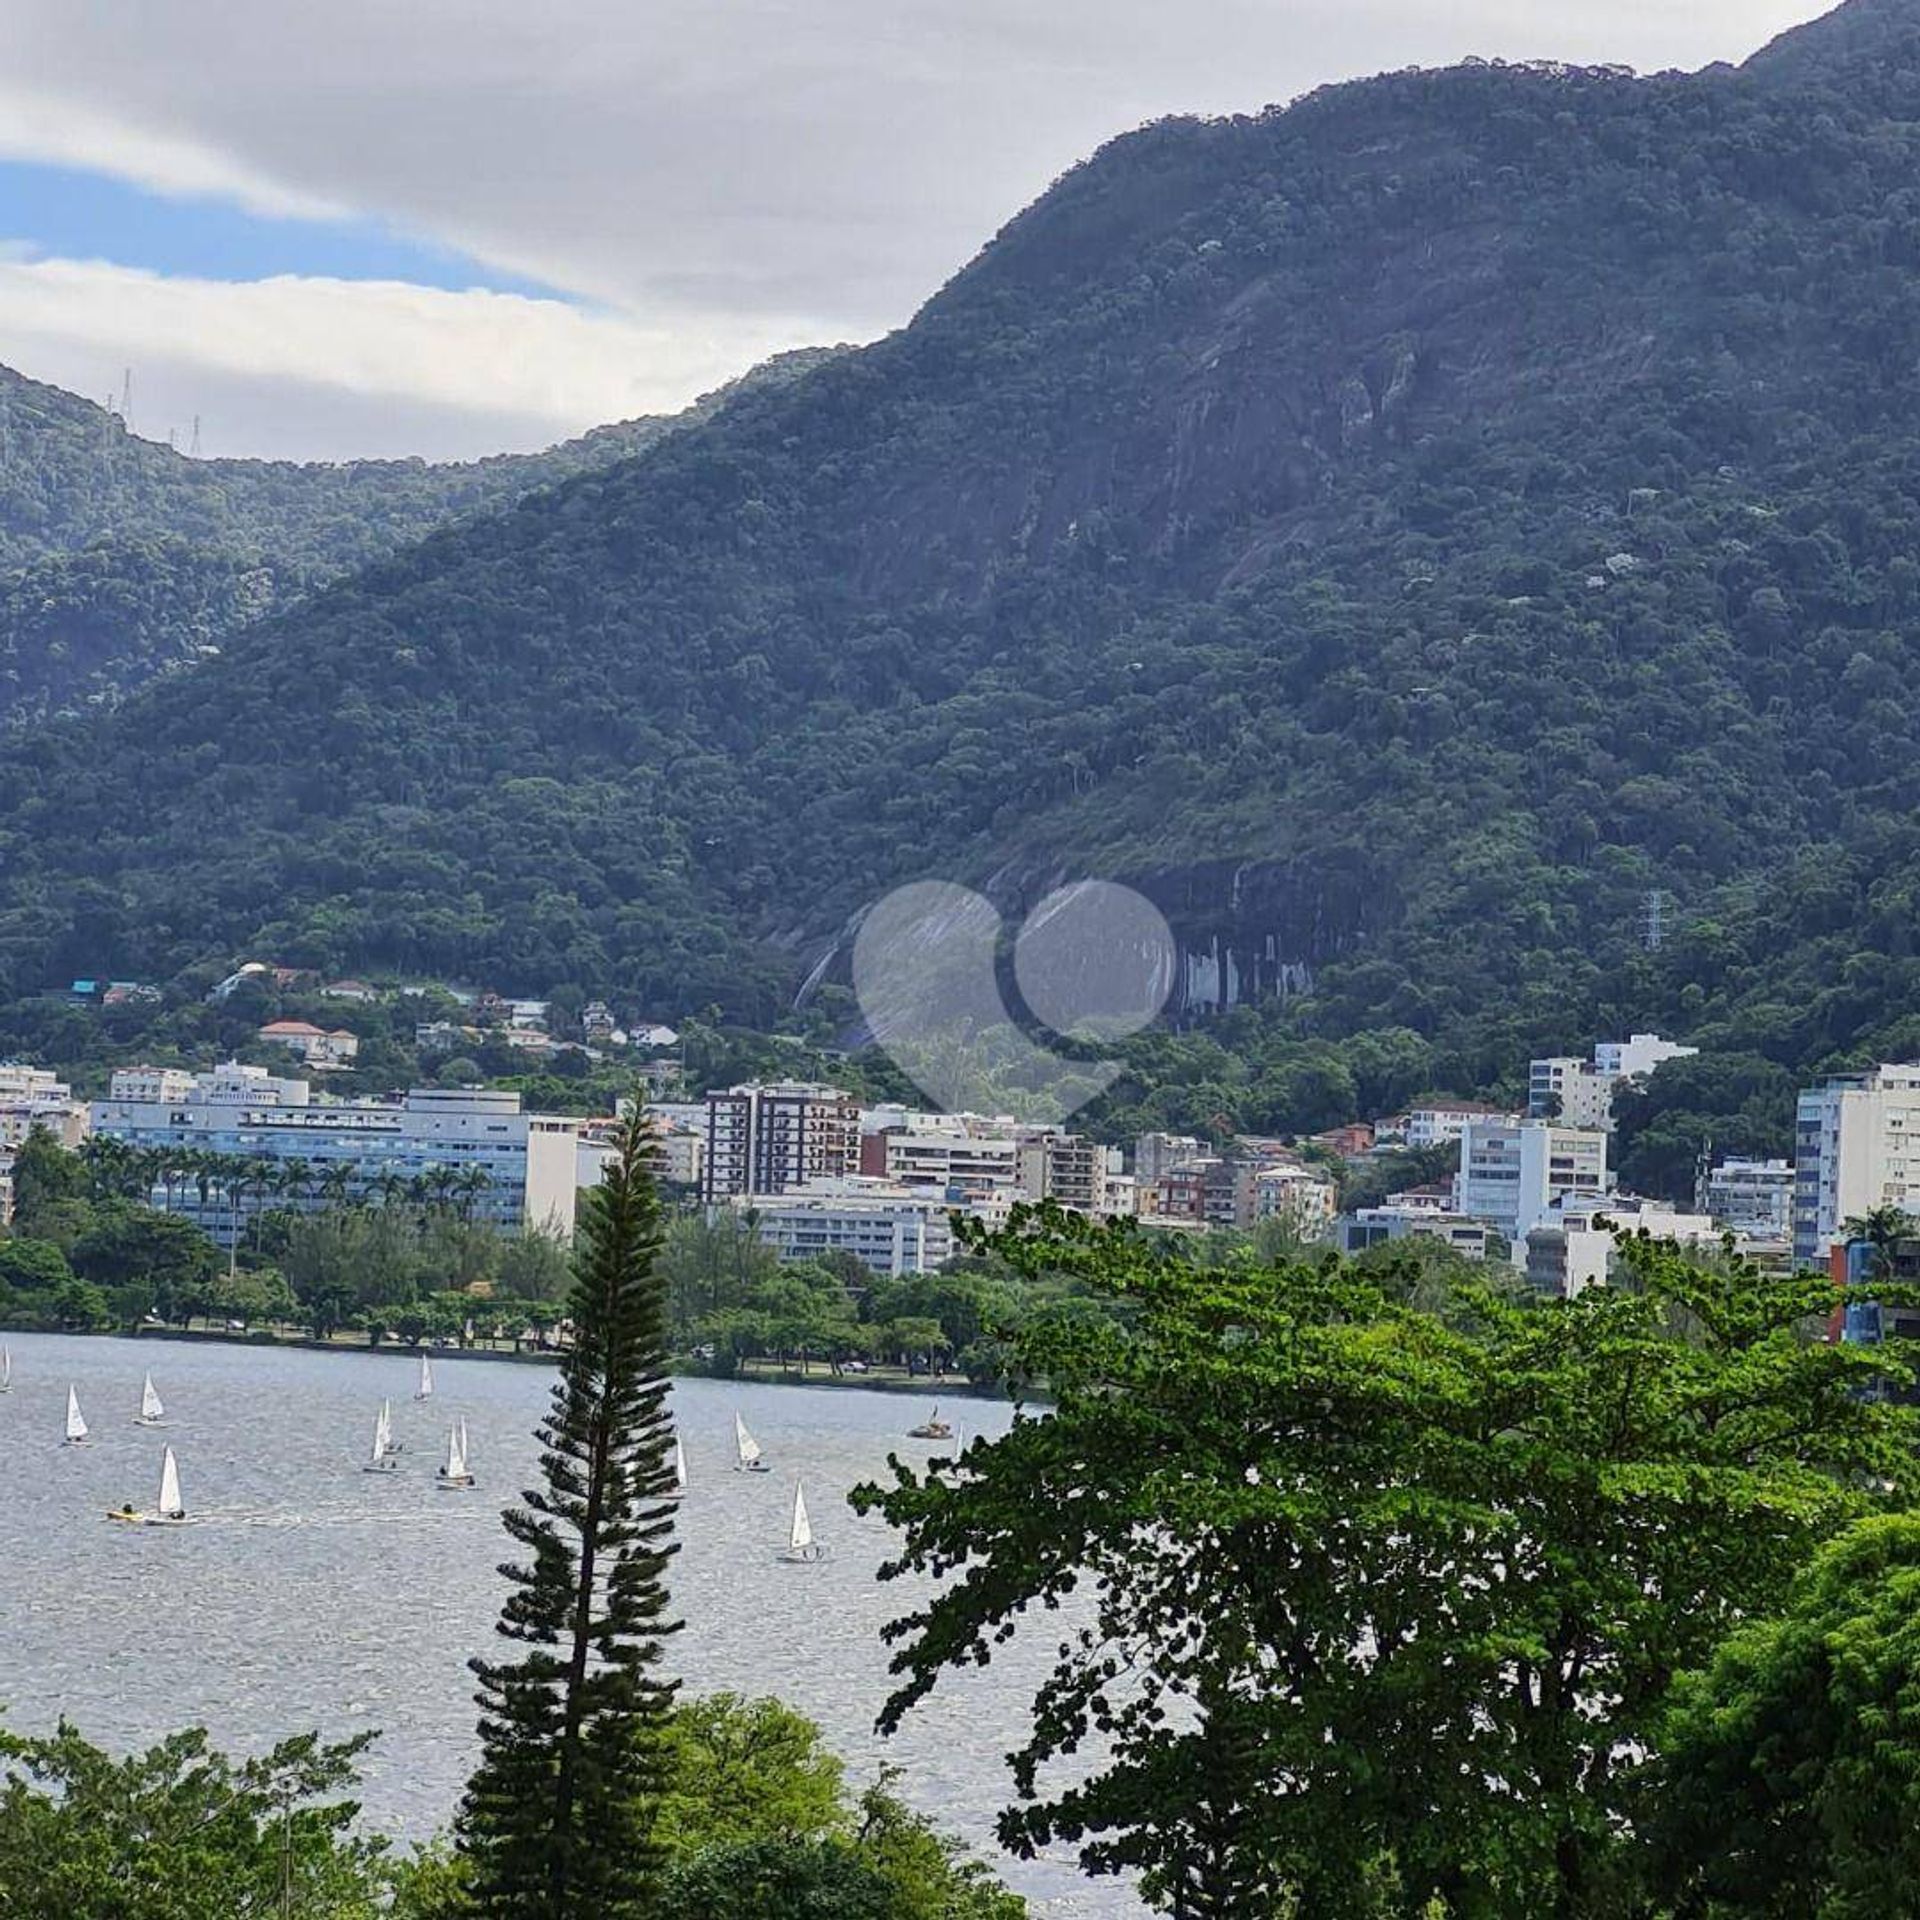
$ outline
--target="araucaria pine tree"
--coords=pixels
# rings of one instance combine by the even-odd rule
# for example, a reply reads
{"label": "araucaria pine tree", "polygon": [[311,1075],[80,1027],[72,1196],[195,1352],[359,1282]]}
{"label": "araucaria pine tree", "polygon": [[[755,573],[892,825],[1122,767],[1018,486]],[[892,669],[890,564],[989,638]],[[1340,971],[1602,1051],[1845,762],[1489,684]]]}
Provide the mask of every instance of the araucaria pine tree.
{"label": "araucaria pine tree", "polygon": [[513,1663],[472,1662],[481,1684],[483,1754],[459,1816],[459,1845],[470,1864],[473,1908],[504,1920],[652,1920],[660,1863],[651,1828],[662,1785],[664,1729],[676,1686],[658,1675],[671,1623],[664,1577],[672,1545],[666,1306],[657,1260],[661,1235],[649,1129],[637,1101],[598,1187],[588,1196],[569,1303],[575,1337],[541,1429],[543,1484],[503,1516],[507,1531],[529,1557],[502,1570],[515,1589],[505,1603],[498,1630],[528,1649]]}

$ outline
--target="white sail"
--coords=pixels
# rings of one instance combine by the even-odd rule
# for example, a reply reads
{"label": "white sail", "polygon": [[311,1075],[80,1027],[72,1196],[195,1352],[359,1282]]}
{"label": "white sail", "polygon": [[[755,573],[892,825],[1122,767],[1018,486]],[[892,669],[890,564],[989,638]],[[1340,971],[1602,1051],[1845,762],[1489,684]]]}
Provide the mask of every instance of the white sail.
{"label": "white sail", "polygon": [[184,1510],[179,1473],[173,1449],[169,1446],[164,1451],[158,1511],[161,1518],[174,1518],[183,1514]]}
{"label": "white sail", "polygon": [[467,1471],[461,1441],[460,1429],[456,1426],[450,1426],[448,1434],[447,1453],[443,1474],[446,1479],[455,1480],[465,1477]]}
{"label": "white sail", "polygon": [[88,1427],[82,1415],[75,1387],[70,1384],[66,1424],[66,1437],[69,1442],[80,1442],[88,1437]]}
{"label": "white sail", "polygon": [[430,1398],[433,1393],[433,1377],[430,1357],[423,1354],[421,1359],[419,1383],[415,1398],[422,1400]]}
{"label": "white sail", "polygon": [[682,1494],[687,1490],[688,1482],[686,1454],[683,1441],[676,1436],[675,1446],[673,1491],[677,1494]]}
{"label": "white sail", "polygon": [[376,1417],[370,1459],[370,1464],[377,1466],[383,1463],[387,1455],[388,1437],[384,1415]]}
{"label": "white sail", "polygon": [[470,1450],[467,1423],[463,1415],[459,1422],[459,1449],[462,1473],[470,1472],[469,1462]]}
{"label": "white sail", "polygon": [[790,1534],[790,1551],[797,1554],[811,1547],[813,1542],[813,1535],[801,1485],[796,1484]]}
{"label": "white sail", "polygon": [[11,1373],[11,1364],[10,1349],[0,1345],[0,1392],[10,1391]]}
{"label": "white sail", "polygon": [[375,1435],[376,1457],[384,1456],[392,1450],[392,1430],[390,1400],[384,1400],[376,1420]]}
{"label": "white sail", "polygon": [[143,1389],[140,1419],[146,1422],[159,1421],[164,1415],[165,1409],[162,1400],[155,1387],[150,1372],[145,1377]]}

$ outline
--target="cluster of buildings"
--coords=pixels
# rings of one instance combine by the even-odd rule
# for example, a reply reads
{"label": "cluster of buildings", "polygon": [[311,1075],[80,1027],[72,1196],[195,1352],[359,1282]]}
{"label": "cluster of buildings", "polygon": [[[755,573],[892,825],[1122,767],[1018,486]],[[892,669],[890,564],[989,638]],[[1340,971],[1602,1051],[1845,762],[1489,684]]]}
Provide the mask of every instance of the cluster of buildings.
{"label": "cluster of buildings", "polygon": [[[711,1212],[731,1208],[785,1259],[847,1253],[881,1276],[931,1272],[953,1255],[955,1215],[1000,1225],[1018,1202],[1050,1201],[1093,1217],[1130,1217],[1164,1231],[1257,1230],[1275,1222],[1300,1239],[1356,1251],[1426,1235],[1473,1259],[1507,1258],[1543,1291],[1569,1296],[1608,1277],[1620,1225],[1682,1242],[1717,1246],[1728,1236],[1756,1260],[1807,1266],[1848,1258],[1846,1222],[1884,1207],[1920,1213],[1920,1065],[1890,1065],[1830,1080],[1800,1095],[1794,1158],[1703,1161],[1691,1209],[1624,1193],[1610,1164],[1616,1094],[1693,1050],[1640,1033],[1591,1054],[1532,1061],[1524,1111],[1436,1098],[1369,1124],[1337,1128],[1304,1144],[1247,1136],[1218,1147],[1191,1136],[1148,1132],[1126,1153],[1065,1127],[862,1103],[839,1088],[800,1082],[752,1082],[649,1108],[659,1131],[661,1178]],[[10,1214],[12,1154],[36,1125],[72,1148],[92,1133],[188,1163],[199,1154],[283,1170],[238,1193],[187,1178],[157,1181],[153,1201],[194,1218],[223,1246],[263,1207],[315,1208],[408,1191],[456,1195],[470,1217],[502,1229],[572,1233],[579,1192],[599,1180],[614,1123],[527,1112],[517,1093],[430,1087],[378,1099],[340,1099],[317,1090],[315,1077],[353,1064],[355,1037],[308,1023],[276,1020],[259,1035],[299,1058],[300,1078],[230,1061],[208,1072],[133,1066],[115,1071],[107,1099],[87,1103],[43,1069],[0,1065],[0,1218]],[[1454,1160],[1450,1176],[1342,1213],[1336,1169],[1404,1149],[1443,1150]],[[501,1003],[508,1030],[539,1031],[539,1003]],[[347,1000],[376,989],[341,981],[326,991]]]}

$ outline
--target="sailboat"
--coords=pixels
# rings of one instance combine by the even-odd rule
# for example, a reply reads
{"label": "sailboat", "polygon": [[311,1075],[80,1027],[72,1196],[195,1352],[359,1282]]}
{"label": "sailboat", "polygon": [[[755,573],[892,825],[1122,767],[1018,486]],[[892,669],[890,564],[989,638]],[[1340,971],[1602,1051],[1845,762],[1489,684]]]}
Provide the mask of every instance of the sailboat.
{"label": "sailboat", "polygon": [[88,1444],[89,1431],[80,1409],[76,1388],[70,1383],[64,1445],[73,1446]]}
{"label": "sailboat", "polygon": [[396,1456],[404,1450],[402,1445],[393,1439],[391,1408],[390,1400],[384,1398],[379,1419],[379,1428],[382,1438],[383,1454],[390,1457]]}
{"label": "sailboat", "polygon": [[446,1463],[436,1470],[435,1485],[442,1490],[468,1490],[475,1486],[475,1479],[468,1467],[467,1460],[465,1425],[463,1421],[449,1428]]}
{"label": "sailboat", "polygon": [[181,1526],[192,1524],[184,1506],[177,1461],[170,1445],[164,1448],[159,1498],[155,1511],[148,1513],[136,1512],[130,1505],[109,1512],[108,1518],[116,1522],[149,1526]]}
{"label": "sailboat", "polygon": [[801,1484],[796,1482],[790,1526],[789,1546],[779,1557],[782,1561],[792,1563],[813,1563],[825,1558],[825,1549],[814,1538]]}
{"label": "sailboat", "polygon": [[414,1397],[416,1401],[426,1401],[433,1396],[433,1377],[430,1357],[423,1353],[420,1366],[419,1383]]}
{"label": "sailboat", "polygon": [[671,1487],[660,1497],[666,1501],[677,1502],[684,1498],[688,1488],[687,1465],[683,1441],[676,1436],[674,1451],[674,1477]]}
{"label": "sailboat", "polygon": [[155,1387],[150,1372],[145,1377],[140,1412],[135,1421],[136,1425],[149,1428],[165,1426],[165,1407]]}
{"label": "sailboat", "polygon": [[10,1349],[0,1345],[0,1393],[11,1392],[11,1364]]}
{"label": "sailboat", "polygon": [[362,1471],[370,1473],[392,1473],[398,1471],[398,1461],[393,1456],[389,1405],[385,1402],[376,1420],[370,1457],[363,1463]]}
{"label": "sailboat", "polygon": [[736,1412],[735,1421],[737,1456],[736,1471],[753,1472],[770,1472],[762,1457],[762,1451],[758,1442],[745,1425],[744,1420]]}
{"label": "sailboat", "polygon": [[944,1440],[953,1438],[954,1429],[951,1424],[940,1420],[937,1403],[933,1408],[930,1416],[924,1423],[909,1430],[908,1437],[919,1439]]}

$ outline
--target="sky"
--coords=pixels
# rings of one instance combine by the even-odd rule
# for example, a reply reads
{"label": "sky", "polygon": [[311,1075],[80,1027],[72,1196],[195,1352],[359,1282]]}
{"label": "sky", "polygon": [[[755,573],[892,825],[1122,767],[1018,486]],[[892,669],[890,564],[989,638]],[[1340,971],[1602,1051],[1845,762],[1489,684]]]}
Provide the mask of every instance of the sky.
{"label": "sky", "polygon": [[270,0],[0,0],[0,362],[116,406],[130,371],[133,430],[214,456],[463,458],[538,447],[606,421],[675,409],[781,348],[874,338],[901,324],[1003,224],[1106,139],[1166,114],[1252,112],[1328,81],[1475,56],[1621,63],[1647,72],[1737,59],[1827,8],[1823,0],[1048,0]]}

